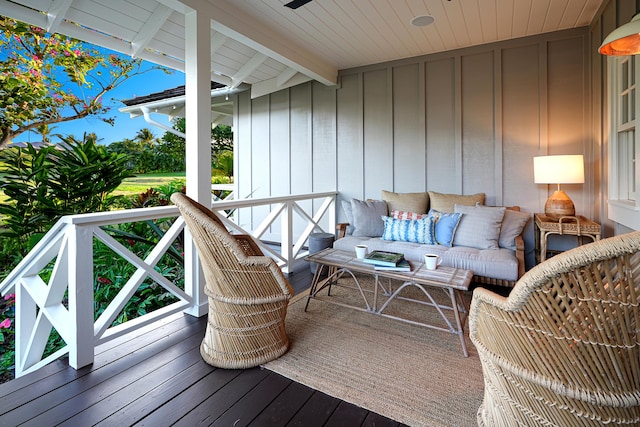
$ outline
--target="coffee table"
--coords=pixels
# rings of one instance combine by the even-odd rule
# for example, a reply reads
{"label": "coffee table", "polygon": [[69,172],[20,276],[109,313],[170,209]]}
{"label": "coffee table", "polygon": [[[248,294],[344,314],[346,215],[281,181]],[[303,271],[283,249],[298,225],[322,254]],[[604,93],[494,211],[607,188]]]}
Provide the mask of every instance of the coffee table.
{"label": "coffee table", "polygon": [[[306,261],[318,263],[305,308],[307,311],[311,299],[324,301],[412,324],[443,331],[458,335],[464,356],[469,357],[463,332],[467,314],[463,292],[468,290],[474,273],[469,270],[440,266],[435,270],[427,270],[423,263],[410,262],[411,272],[376,270],[373,265],[364,262],[356,258],[355,252],[345,251],[329,248],[306,257]],[[393,300],[404,300],[435,308],[444,321],[446,327],[405,318],[400,315],[384,312]],[[362,304],[347,303],[331,296],[331,286],[347,287],[356,290],[362,298]],[[373,290],[363,288],[356,273],[368,275],[374,277],[374,286]],[[435,289],[441,289],[449,296],[450,305],[440,303],[430,294]],[[407,297],[403,290],[409,287],[417,287],[420,291],[421,297]],[[338,279],[345,275],[350,276],[353,280],[353,286],[338,285]],[[397,288],[392,284],[394,280],[401,283]],[[449,317],[445,312],[452,312],[453,322]],[[389,279],[387,285],[380,279]],[[326,295],[319,293],[325,289],[327,290]],[[325,271],[328,277],[323,278]]]}

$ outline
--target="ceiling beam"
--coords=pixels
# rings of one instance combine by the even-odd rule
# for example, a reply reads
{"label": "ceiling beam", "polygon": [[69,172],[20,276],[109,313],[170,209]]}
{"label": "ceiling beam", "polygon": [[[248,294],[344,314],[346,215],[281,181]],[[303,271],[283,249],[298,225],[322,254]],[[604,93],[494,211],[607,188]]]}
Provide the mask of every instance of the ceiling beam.
{"label": "ceiling beam", "polygon": [[258,51],[254,56],[239,69],[232,77],[232,83],[231,87],[235,88],[242,84],[244,80],[264,62],[268,57]]}
{"label": "ceiling beam", "polygon": [[284,34],[278,33],[264,24],[248,16],[234,6],[234,2],[230,0],[210,0],[206,2],[199,0],[182,0],[182,3],[199,10],[203,7],[207,8],[213,20],[212,27],[217,31],[291,68],[305,75],[326,85],[337,85],[337,68],[319,57],[312,52],[302,48]]}
{"label": "ceiling beam", "polygon": [[159,3],[151,16],[146,21],[140,30],[132,40],[131,43],[131,50],[130,55],[133,57],[137,57],[141,51],[143,51],[174,11],[170,8]]}
{"label": "ceiling beam", "polygon": [[73,0],[54,0],[47,12],[47,22],[46,31],[52,33],[57,32],[60,24],[66,15],[68,10],[73,2]]}

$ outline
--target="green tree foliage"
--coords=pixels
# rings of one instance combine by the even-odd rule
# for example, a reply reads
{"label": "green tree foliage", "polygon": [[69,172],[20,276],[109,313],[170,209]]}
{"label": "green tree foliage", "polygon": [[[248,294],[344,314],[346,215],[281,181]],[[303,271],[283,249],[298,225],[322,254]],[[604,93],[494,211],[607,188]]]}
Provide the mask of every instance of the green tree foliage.
{"label": "green tree foliage", "polygon": [[93,116],[113,125],[113,119],[105,116],[109,109],[103,105],[102,99],[107,92],[119,86],[131,77],[155,69],[169,70],[159,67],[152,67],[145,70],[141,69],[142,60],[131,60],[114,54],[109,55],[82,42],[57,34],[50,34],[40,28],[0,16],[0,74],[0,127],[0,149],[5,147],[17,136],[29,130],[44,129],[43,126]]}
{"label": "green tree foliage", "polygon": [[122,141],[110,143],[107,148],[109,152],[121,154],[125,155],[127,159],[127,166],[133,173],[147,173],[155,171],[165,171],[156,159],[156,149],[159,141],[149,128],[144,128],[137,132],[135,139],[126,139]]}
{"label": "green tree foliage", "polygon": [[[165,132],[156,148],[156,153],[155,157],[156,161],[163,171],[170,172],[185,171],[185,152],[186,148],[185,139],[178,136],[170,132]],[[173,124],[173,129],[183,133],[186,131],[185,120],[184,118],[177,118]]]}
{"label": "green tree foliage", "polygon": [[109,153],[105,147],[96,143],[95,137],[85,136],[83,140],[77,140],[73,137],[66,137],[57,145],[48,145],[36,150],[30,143],[26,148],[8,148],[0,151],[0,169],[4,175],[4,179],[0,186],[9,199],[8,203],[0,204],[0,215],[4,215],[5,225],[2,229],[2,237],[18,240],[22,254],[26,254],[30,246],[29,239],[35,235],[46,232],[61,216],[69,214],[87,213],[105,210],[108,204],[108,196],[130,174],[126,166],[126,156],[115,153]]}

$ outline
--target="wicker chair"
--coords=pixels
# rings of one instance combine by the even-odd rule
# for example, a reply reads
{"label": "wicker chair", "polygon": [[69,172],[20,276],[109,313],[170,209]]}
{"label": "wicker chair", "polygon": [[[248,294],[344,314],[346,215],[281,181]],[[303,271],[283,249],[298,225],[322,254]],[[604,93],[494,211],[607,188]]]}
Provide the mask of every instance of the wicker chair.
{"label": "wicker chair", "polygon": [[194,240],[204,272],[206,283],[205,291],[209,302],[208,322],[205,336],[200,347],[201,355],[207,363],[221,368],[238,369],[253,367],[277,358],[286,352],[289,344],[285,329],[285,318],[289,301],[293,294],[292,288],[272,258],[264,256],[251,235],[231,235],[215,213],[181,193],[175,193],[170,198],[179,209]]}
{"label": "wicker chair", "polygon": [[633,232],[586,245],[558,255],[533,268],[519,280],[507,299],[480,287],[474,291],[469,318],[470,336],[478,351],[483,370],[485,385],[483,402],[478,411],[478,426],[501,426],[543,425],[547,426],[640,425],[640,232]]}

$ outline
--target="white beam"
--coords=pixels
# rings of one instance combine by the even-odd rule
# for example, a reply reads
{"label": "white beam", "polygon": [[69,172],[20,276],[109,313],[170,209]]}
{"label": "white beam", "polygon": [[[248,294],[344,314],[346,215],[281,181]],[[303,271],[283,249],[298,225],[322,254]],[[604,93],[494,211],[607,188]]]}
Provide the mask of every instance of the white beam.
{"label": "white beam", "polygon": [[54,0],[47,12],[47,22],[46,31],[52,33],[56,33],[59,25],[63,18],[65,17],[68,10],[73,2],[73,0]]}
{"label": "white beam", "polygon": [[141,29],[131,41],[131,56],[135,57],[146,48],[149,43],[164,24],[173,12],[173,10],[168,7],[161,4],[158,4],[156,8],[150,17],[143,25]]}
{"label": "white beam", "polygon": [[262,81],[255,83],[251,86],[251,97],[252,99],[290,87],[300,84],[304,83],[311,80],[309,77],[298,73],[293,77],[288,80],[285,84],[280,85],[277,77],[267,80]]}
{"label": "white beam", "polygon": [[244,80],[264,62],[267,58],[267,56],[261,53],[257,52],[254,56],[237,71],[232,77],[232,83],[231,87],[235,88],[242,84]]}
{"label": "white beam", "polygon": [[290,68],[288,68],[285,70],[277,77],[276,82],[277,86],[282,86],[292,78],[298,73],[296,69]]}
{"label": "white beam", "polygon": [[206,6],[211,13],[213,21],[213,29],[257,51],[326,85],[337,85],[337,68],[311,52],[302,48],[284,34],[278,34],[264,24],[248,16],[234,6],[234,0],[210,0],[206,3],[201,0],[181,0],[185,4],[195,9]]}

